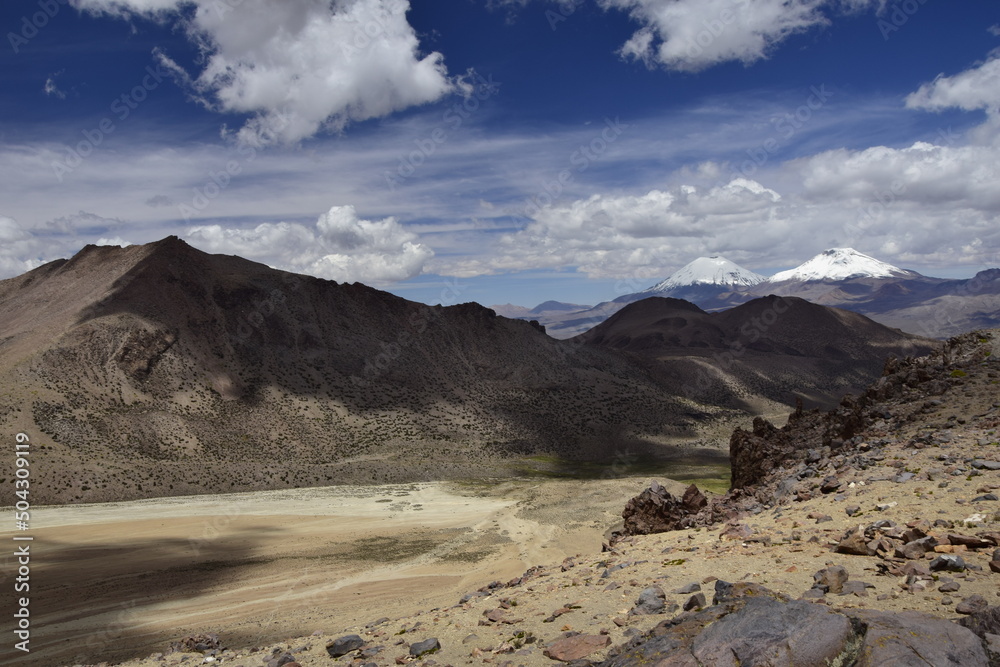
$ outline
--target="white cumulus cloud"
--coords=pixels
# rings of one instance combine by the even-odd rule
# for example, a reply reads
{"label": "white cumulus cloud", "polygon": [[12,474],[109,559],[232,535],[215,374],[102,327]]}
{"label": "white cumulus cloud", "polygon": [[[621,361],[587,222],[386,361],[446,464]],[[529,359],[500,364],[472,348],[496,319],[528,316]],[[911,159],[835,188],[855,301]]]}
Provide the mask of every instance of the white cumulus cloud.
{"label": "white cumulus cloud", "polygon": [[417,235],[407,230],[393,216],[378,221],[359,218],[353,206],[335,206],[320,216],[314,226],[285,222],[264,224],[248,229],[210,225],[191,228],[185,236],[192,244],[206,251],[234,254],[264,262],[277,268],[343,282],[360,282],[380,287],[418,276],[435,252],[418,241]]}
{"label": "white cumulus cloud", "polygon": [[204,70],[191,77],[168,54],[157,52],[162,65],[191,90],[196,99],[221,112],[253,114],[238,132],[238,139],[252,146],[296,142],[322,131],[339,131],[351,122],[386,116],[397,111],[436,100],[460,85],[448,77],[441,53],[421,54],[417,37],[407,20],[408,0],[243,0],[239,4],[217,0],[74,0],[74,5],[83,10],[123,17],[137,15],[180,24],[205,55]]}
{"label": "white cumulus cloud", "polygon": [[950,108],[958,108],[969,111],[983,109],[995,112],[1000,111],[1000,53],[994,52],[990,58],[981,64],[953,76],[940,75],[933,81],[922,86],[906,98],[906,105],[911,108],[939,111]]}
{"label": "white cumulus cloud", "polygon": [[678,71],[698,71],[723,62],[734,61],[750,64],[766,57],[773,47],[794,34],[829,23],[828,12],[849,12],[882,6],[880,0],[599,0],[602,7],[624,10],[642,26],[620,49],[621,56],[644,61],[648,66],[660,65]]}
{"label": "white cumulus cloud", "polygon": [[[680,265],[699,255],[726,250],[751,250],[770,236],[769,232],[756,231],[761,221],[772,218],[782,199],[778,193],[752,180],[740,178],[714,187],[683,185],[665,190],[655,189],[639,195],[596,195],[564,204],[542,207],[523,230],[502,236],[496,248],[496,256],[485,261],[493,271],[575,267],[593,277],[636,277],[641,281],[656,278],[663,266]],[[465,262],[451,265],[455,275],[474,275],[484,267]],[[785,233],[777,230],[778,238]]]}

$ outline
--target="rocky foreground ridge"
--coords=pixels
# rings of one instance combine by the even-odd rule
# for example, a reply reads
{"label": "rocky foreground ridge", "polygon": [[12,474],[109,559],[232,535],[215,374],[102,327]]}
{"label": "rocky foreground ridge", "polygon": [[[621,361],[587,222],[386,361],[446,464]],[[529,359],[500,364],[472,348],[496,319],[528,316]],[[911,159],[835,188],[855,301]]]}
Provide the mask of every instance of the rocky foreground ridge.
{"label": "rocky foreground ridge", "polygon": [[1000,435],[1000,331],[961,335],[932,357],[889,362],[884,376],[861,396],[847,397],[833,413],[797,410],[781,429],[759,418],[751,431],[738,430],[732,435],[733,489],[723,497],[712,497],[674,483],[655,484],[627,504],[623,523],[603,553],[581,554],[555,565],[536,566],[509,582],[494,582],[446,607],[403,618],[382,618],[356,628],[320,628],[310,636],[247,649],[225,648],[225,638],[191,635],[167,652],[129,663],[135,667],[211,663],[260,667],[339,665],[543,665],[561,662],[577,665],[923,665],[1000,666]]}

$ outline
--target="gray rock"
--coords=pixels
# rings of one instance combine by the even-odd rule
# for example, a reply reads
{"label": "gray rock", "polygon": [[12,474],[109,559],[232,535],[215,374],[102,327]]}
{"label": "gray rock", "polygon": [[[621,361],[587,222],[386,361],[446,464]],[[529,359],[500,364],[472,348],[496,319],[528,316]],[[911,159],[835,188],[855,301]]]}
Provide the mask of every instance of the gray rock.
{"label": "gray rock", "polygon": [[981,595],[971,595],[955,606],[955,612],[962,614],[970,614],[987,611],[989,607],[988,602]]}
{"label": "gray rock", "polygon": [[653,586],[645,589],[640,593],[634,607],[629,613],[631,615],[650,615],[662,613],[665,607],[665,592],[658,586]]}
{"label": "gray rock", "polygon": [[987,493],[976,497],[972,499],[972,502],[993,501],[1000,500],[996,494],[991,493]]}
{"label": "gray rock", "polygon": [[940,592],[946,593],[957,592],[960,588],[960,583],[953,581],[948,581],[939,585],[938,590]]}
{"label": "gray rock", "polygon": [[925,537],[908,542],[896,550],[896,556],[912,560],[917,560],[923,558],[925,554],[933,550],[937,544],[937,540],[933,537]]}
{"label": "gray rock", "polygon": [[993,461],[977,459],[972,462],[972,466],[977,469],[996,470],[1000,470],[1000,461]]}
{"label": "gray rock", "polygon": [[966,563],[961,557],[953,554],[943,554],[931,560],[930,567],[930,571],[949,571],[960,572],[966,570]]}
{"label": "gray rock", "polygon": [[356,634],[341,637],[333,641],[325,647],[330,657],[336,658],[345,655],[362,647],[365,642],[363,638]]}
{"label": "gray rock", "polygon": [[426,654],[431,653],[440,649],[441,645],[437,638],[430,638],[410,645],[409,650],[409,654],[414,657],[420,657]]}
{"label": "gray rock", "polygon": [[853,609],[850,615],[866,623],[868,627],[862,648],[855,667],[883,667],[887,665],[915,665],[939,667],[989,667],[989,661],[978,637],[970,631],[950,621],[913,611],[907,611],[895,613]]}
{"label": "gray rock", "polygon": [[690,665],[711,665],[715,667],[731,667],[755,665],[778,667],[831,664],[845,653],[845,647],[859,640],[848,618],[820,605],[799,601],[785,602],[770,598],[747,597],[713,607],[684,618],[672,628],[662,623],[652,634],[663,633],[644,642],[637,642],[618,655],[602,664],[608,667],[630,667],[637,664]]}
{"label": "gray rock", "polygon": [[675,590],[674,593],[679,594],[689,594],[698,592],[702,590],[701,586],[698,582],[693,582]]}
{"label": "gray rock", "polygon": [[683,607],[683,611],[700,610],[706,606],[706,599],[704,593],[699,592],[691,596],[685,603]]}
{"label": "gray rock", "polygon": [[985,609],[972,612],[971,614],[959,620],[959,624],[969,629],[979,636],[985,638],[987,634],[1000,635],[1000,606],[990,606]]}
{"label": "gray rock", "polygon": [[983,613],[963,619],[963,623],[975,624],[981,634],[946,620],[912,611],[898,613],[864,610],[839,611],[814,603],[789,599],[755,584],[731,584],[719,581],[716,585],[716,603],[711,607],[662,622],[646,634],[638,635],[602,663],[600,667],[631,667],[638,664],[655,664],[674,667],[694,667],[701,665],[716,667],[800,667],[808,665],[853,665],[857,667],[873,667],[913,665],[940,667],[989,667],[991,663],[980,637],[991,638],[998,635],[990,631],[1000,622],[1000,607],[995,616]]}
{"label": "gray rock", "polygon": [[849,581],[844,584],[841,595],[848,595],[853,594],[860,597],[868,597],[868,588],[875,588],[875,585],[860,581]]}

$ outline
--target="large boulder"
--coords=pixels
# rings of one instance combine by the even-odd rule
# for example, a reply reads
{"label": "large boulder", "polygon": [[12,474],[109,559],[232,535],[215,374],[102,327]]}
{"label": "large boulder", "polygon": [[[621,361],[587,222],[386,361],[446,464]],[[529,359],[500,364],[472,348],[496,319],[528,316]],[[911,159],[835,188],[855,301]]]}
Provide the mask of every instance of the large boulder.
{"label": "large boulder", "polygon": [[695,525],[697,521],[696,516],[708,503],[707,499],[693,484],[688,487],[681,498],[675,497],[654,480],[649,487],[639,495],[629,500],[622,513],[625,535],[640,535],[664,532],[686,528]]}
{"label": "large boulder", "polygon": [[[704,665],[716,667],[815,667],[831,665],[855,665],[859,667],[874,667],[884,665],[922,665],[938,667],[990,667],[990,660],[979,636],[971,630],[946,620],[917,612],[879,612],[867,610],[838,610],[802,600],[793,600],[757,585],[717,583],[714,605],[697,613],[688,613],[664,622],[618,649],[602,665],[606,667],[628,667],[638,664],[658,664],[682,667]],[[985,619],[982,630],[991,627],[989,619]]]}

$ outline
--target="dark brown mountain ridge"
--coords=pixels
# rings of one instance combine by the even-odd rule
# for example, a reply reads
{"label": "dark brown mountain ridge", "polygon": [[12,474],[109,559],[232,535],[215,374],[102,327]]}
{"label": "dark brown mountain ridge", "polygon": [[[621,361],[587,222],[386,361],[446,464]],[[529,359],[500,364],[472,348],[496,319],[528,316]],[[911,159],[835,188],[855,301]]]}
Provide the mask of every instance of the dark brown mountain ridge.
{"label": "dark brown mountain ridge", "polygon": [[[745,418],[761,396],[787,402],[795,398],[766,377],[757,381],[765,391],[733,375],[749,366],[711,357],[741,325],[733,314],[722,328],[696,307],[679,301],[672,308],[697,324],[681,328],[694,344],[706,343],[692,372],[690,358],[667,364],[590,341],[556,341],[531,323],[503,318],[476,303],[429,307],[359,284],[342,284],[280,271],[238,257],[206,254],[171,236],[156,243],[125,248],[88,246],[70,259],[56,261],[0,284],[0,419],[11,432],[24,431],[40,443],[36,467],[40,502],[72,502],[282,487],[508,475],[518,471],[524,456],[544,453],[566,458],[606,460],[623,451],[662,456],[679,442],[696,440],[703,424]],[[862,335],[841,345],[851,359],[811,360],[812,374],[801,375],[793,360],[780,381],[810,394],[825,392],[843,374],[859,376],[852,353],[874,369],[887,354],[903,354],[919,341],[872,329],[867,353]],[[745,356],[786,358],[803,343],[775,324]],[[747,304],[744,313],[768,322],[773,303]],[[718,395],[699,390],[700,371],[724,386]],[[628,312],[608,324],[624,326]]]}
{"label": "dark brown mountain ridge", "polygon": [[[939,343],[883,326],[857,313],[818,305],[798,298],[769,295],[725,311],[709,313],[689,302],[668,298],[652,297],[630,304],[577,339],[593,346],[617,349],[662,362],[663,371],[672,375],[687,374],[686,395],[715,402],[725,401],[725,395],[742,396],[762,395],[789,405],[800,397],[809,403],[828,406],[836,403],[842,394],[863,387],[879,374],[886,357],[922,356],[937,348]],[[822,388],[811,392],[806,387]]]}

